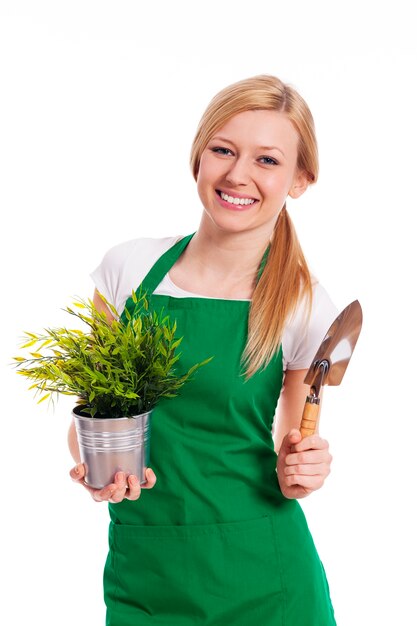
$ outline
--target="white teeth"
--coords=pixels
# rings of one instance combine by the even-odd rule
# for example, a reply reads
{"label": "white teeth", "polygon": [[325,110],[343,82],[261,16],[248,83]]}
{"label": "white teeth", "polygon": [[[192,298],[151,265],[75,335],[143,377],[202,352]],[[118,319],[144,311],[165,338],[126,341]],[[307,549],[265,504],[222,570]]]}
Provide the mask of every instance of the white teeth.
{"label": "white teeth", "polygon": [[228,195],[222,192],[220,192],[221,198],[226,201],[233,204],[238,205],[238,204],[243,205],[247,205],[252,204],[256,201],[255,200],[247,198],[239,198],[231,196]]}

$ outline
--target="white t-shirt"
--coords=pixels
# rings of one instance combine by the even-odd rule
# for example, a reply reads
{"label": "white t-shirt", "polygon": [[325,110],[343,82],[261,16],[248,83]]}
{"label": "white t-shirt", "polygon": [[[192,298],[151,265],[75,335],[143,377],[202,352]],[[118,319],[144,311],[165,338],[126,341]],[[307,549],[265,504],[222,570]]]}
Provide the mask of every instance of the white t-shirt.
{"label": "white t-shirt", "polygon": [[[121,314],[128,299],[137,288],[160,256],[184,236],[180,235],[175,237],[134,239],[115,246],[106,253],[101,263],[91,275],[96,287],[115,308]],[[317,350],[329,327],[337,315],[337,310],[325,290],[318,282],[313,282],[313,298],[311,315],[306,324],[305,302],[301,302],[292,317],[287,322],[282,341],[284,369],[296,370],[309,368]],[[197,297],[206,298],[208,297],[185,291],[174,284],[171,280],[168,273],[154,291],[155,294],[166,295],[174,297]]]}

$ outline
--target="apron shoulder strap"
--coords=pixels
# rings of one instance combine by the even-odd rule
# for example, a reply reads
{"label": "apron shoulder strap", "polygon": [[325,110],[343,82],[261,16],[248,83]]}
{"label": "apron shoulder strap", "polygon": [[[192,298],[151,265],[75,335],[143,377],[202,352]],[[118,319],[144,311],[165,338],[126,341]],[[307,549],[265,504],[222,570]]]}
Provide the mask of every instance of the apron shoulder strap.
{"label": "apron shoulder strap", "polygon": [[[138,299],[144,294],[151,295],[186,247],[195,233],[185,236],[172,246],[157,260],[136,290],[136,295]],[[125,309],[119,319],[126,324],[126,308],[131,313],[135,306],[132,297],[130,297],[125,304]]]}
{"label": "apron shoulder strap", "polygon": [[150,296],[179,257],[186,247],[194,235],[196,233],[193,233],[184,237],[171,247],[157,260],[143,280],[141,284],[138,288],[137,293],[141,290],[147,292]]}

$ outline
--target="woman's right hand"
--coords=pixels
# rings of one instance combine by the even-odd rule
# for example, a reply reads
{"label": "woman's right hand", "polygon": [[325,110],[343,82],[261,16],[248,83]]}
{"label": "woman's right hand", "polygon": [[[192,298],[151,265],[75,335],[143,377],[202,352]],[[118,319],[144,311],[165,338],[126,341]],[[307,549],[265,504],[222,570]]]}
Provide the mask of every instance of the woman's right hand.
{"label": "woman's right hand", "polygon": [[85,481],[85,467],[83,463],[80,463],[70,470],[70,475],[73,481],[82,485],[90,494],[96,502],[100,502],[107,501],[113,503],[118,503],[125,499],[130,500],[136,500],[140,497],[141,489],[152,489],[156,482],[156,476],[151,468],[147,468],[145,474],[147,482],[141,485],[137,476],[133,475],[127,476],[124,472],[119,472],[115,475],[114,482],[100,489],[96,489],[88,485]]}

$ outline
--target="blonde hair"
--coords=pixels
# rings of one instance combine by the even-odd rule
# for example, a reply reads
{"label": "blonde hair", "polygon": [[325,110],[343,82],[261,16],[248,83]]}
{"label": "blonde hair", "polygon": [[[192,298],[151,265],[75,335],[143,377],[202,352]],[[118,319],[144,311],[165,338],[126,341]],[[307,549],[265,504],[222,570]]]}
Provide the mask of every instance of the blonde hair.
{"label": "blonde hair", "polygon": [[[296,309],[297,304],[302,297],[307,297],[308,309],[311,310],[312,292],[311,276],[293,225],[284,204],[274,228],[267,260],[262,274],[253,293],[248,324],[248,339],[241,359],[246,364],[246,375],[249,379],[259,368],[265,368],[279,350],[286,321]],[[293,87],[270,75],[260,75],[234,83],[221,91],[210,102],[200,121],[192,146],[190,163],[193,175],[196,181],[202,153],[213,136],[229,119],[239,113],[250,110],[272,110],[284,113],[292,123],[299,136],[297,166],[298,170],[306,173],[310,184],[315,183],[318,176],[318,154],[313,117],[307,104]]]}

